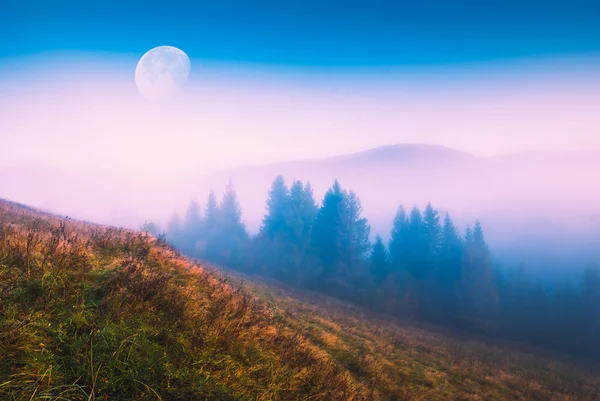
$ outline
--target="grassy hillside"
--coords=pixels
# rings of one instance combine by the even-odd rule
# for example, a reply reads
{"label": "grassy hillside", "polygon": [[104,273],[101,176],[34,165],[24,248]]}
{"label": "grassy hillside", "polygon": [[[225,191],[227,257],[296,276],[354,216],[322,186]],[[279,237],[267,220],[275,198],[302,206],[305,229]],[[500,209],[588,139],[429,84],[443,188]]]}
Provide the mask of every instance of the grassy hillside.
{"label": "grassy hillside", "polygon": [[378,315],[336,299],[310,292],[290,290],[274,283],[247,282],[252,291],[268,301],[270,306],[278,311],[282,322],[302,334],[311,344],[325,353],[370,390],[367,399],[396,400],[600,400],[600,371],[593,361],[576,361],[565,355],[550,355],[545,352],[518,344],[467,335],[430,326],[398,321],[384,315]]}
{"label": "grassy hillside", "polygon": [[0,400],[172,400],[340,400],[461,399],[480,400],[503,399],[593,400],[600,398],[600,379],[593,372],[526,352],[511,351],[504,345],[490,345],[478,340],[466,341],[441,333],[394,322],[322,296],[297,293],[257,282],[241,284],[205,267],[196,266],[159,241],[144,234],[61,219],[0,200]]}
{"label": "grassy hillside", "polygon": [[1,203],[0,209],[0,400],[65,399],[73,400],[106,399],[136,400],[141,399],[229,400],[240,399],[347,399],[361,386],[333,362],[313,352],[307,342],[297,336],[288,328],[275,326],[267,306],[225,280],[179,257],[169,248],[142,234],[75,222],[63,222],[53,216],[41,215],[15,205]]}

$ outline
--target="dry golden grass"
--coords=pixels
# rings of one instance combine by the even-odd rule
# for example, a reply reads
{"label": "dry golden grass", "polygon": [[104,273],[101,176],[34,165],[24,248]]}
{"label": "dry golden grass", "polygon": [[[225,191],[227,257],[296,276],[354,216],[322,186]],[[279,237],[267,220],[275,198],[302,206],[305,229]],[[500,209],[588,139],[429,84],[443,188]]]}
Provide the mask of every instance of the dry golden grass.
{"label": "dry golden grass", "polygon": [[313,352],[310,344],[287,327],[278,324],[265,304],[221,276],[191,263],[167,246],[144,234],[74,222],[65,222],[53,216],[43,215],[3,201],[0,205],[0,393],[1,400],[66,399],[78,400],[111,399],[136,400],[141,399],[226,400],[242,399],[265,400],[334,400],[361,399],[351,376],[325,355]]}
{"label": "dry golden grass", "polygon": [[462,334],[423,325],[395,320],[387,316],[378,315],[335,299],[310,292],[283,288],[280,284],[253,279],[246,281],[250,290],[277,307],[285,324],[302,333],[314,346],[319,348],[352,374],[354,379],[368,388],[368,399],[385,400],[600,400],[600,371],[564,360],[560,356],[550,357],[535,349],[516,349],[510,344],[483,338],[470,338]]}

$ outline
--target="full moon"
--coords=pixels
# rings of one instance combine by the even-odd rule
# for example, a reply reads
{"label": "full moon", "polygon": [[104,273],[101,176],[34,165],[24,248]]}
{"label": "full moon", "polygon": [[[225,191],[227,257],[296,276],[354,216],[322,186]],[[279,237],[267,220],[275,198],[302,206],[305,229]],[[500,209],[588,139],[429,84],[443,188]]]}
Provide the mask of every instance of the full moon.
{"label": "full moon", "polygon": [[189,59],[185,52],[175,47],[169,46],[159,46],[150,50],[143,55],[137,64],[135,75],[136,84],[141,95],[150,100],[155,101],[167,100],[180,91],[186,82],[190,72],[191,64]]}

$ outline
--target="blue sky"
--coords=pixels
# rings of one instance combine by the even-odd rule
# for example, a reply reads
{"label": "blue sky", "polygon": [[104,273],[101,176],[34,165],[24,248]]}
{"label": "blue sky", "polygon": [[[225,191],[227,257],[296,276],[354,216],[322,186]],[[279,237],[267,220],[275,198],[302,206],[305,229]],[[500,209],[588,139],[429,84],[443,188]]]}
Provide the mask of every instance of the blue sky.
{"label": "blue sky", "polygon": [[497,61],[536,57],[561,56],[595,53],[600,52],[600,3],[596,1],[494,1],[428,1],[276,0],[162,1],[4,0],[0,6],[0,29],[4,39],[0,51],[0,58],[56,51],[82,51],[120,54],[139,53],[160,44],[169,44],[182,48],[194,59],[308,67],[419,66]]}
{"label": "blue sky", "polygon": [[[421,143],[447,146],[480,155],[492,155],[535,149],[555,150],[600,148],[600,3],[596,1],[501,1],[489,0],[467,1],[239,0],[197,1],[0,0],[0,164],[36,163],[71,166],[81,165],[200,171],[294,159],[332,156],[397,143]],[[189,54],[193,68],[184,96],[160,109],[152,108],[138,93],[134,78],[136,62],[147,50],[160,45],[177,46]]]}

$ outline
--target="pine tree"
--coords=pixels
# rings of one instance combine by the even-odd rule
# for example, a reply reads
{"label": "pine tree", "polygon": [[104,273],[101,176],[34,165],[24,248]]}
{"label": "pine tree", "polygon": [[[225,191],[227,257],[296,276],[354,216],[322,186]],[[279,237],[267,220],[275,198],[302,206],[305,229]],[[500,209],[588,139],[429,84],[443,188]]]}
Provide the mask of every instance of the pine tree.
{"label": "pine tree", "polygon": [[282,176],[277,176],[273,182],[267,198],[266,207],[266,213],[261,227],[254,242],[259,249],[256,257],[254,269],[263,273],[273,276],[279,280],[287,282],[290,274],[290,266],[292,257],[291,252],[291,241],[292,231],[290,226],[291,200],[289,191]]}
{"label": "pine tree", "polygon": [[304,187],[301,181],[294,181],[290,189],[290,203],[289,207],[290,211],[288,215],[288,224],[295,242],[302,244],[303,248],[307,246],[310,240],[311,232],[318,209],[315,201],[310,183],[308,183]]}
{"label": "pine tree", "polygon": [[208,196],[207,202],[204,215],[203,224],[204,222],[205,235],[210,235],[216,229],[218,222],[219,210],[215,193],[212,189]]}
{"label": "pine tree", "polygon": [[308,275],[314,264],[311,246],[311,236],[317,208],[309,182],[305,187],[301,181],[293,181],[289,194],[288,214],[286,214],[288,231],[287,244],[285,252],[285,261],[287,269],[286,274],[286,283],[294,285],[299,285]]}
{"label": "pine tree", "polygon": [[322,280],[319,285],[326,283],[329,292],[335,293],[342,298],[353,297],[352,286],[359,276],[366,274],[366,254],[370,246],[368,239],[370,230],[367,220],[361,217],[362,208],[358,197],[354,193],[343,191],[336,179],[334,184],[326,193],[314,223],[312,241],[321,269],[320,276]]}
{"label": "pine tree", "polygon": [[343,227],[342,214],[344,206],[344,194],[337,179],[336,179],[332,187],[326,192],[321,206],[316,216],[312,234],[312,241],[316,251],[322,269],[320,274],[325,278],[332,278],[338,271],[342,255],[342,233]]}
{"label": "pine tree", "polygon": [[183,251],[189,255],[195,256],[196,247],[195,249],[197,241],[201,240],[202,230],[202,220],[200,207],[197,201],[194,198],[189,204],[183,223],[183,230],[184,244]]}
{"label": "pine tree", "polygon": [[290,229],[290,234],[292,238],[292,242],[299,246],[302,241],[305,228],[304,209],[304,188],[301,181],[294,181],[290,188],[288,222]]}
{"label": "pine tree", "polygon": [[196,230],[201,226],[201,222],[202,218],[199,203],[193,198],[188,207],[184,220],[184,228],[191,231]]}
{"label": "pine tree", "polygon": [[264,218],[260,231],[268,237],[273,238],[276,236],[289,236],[288,219],[288,215],[290,212],[290,196],[289,191],[282,176],[277,176],[273,182],[267,200],[267,213]]}
{"label": "pine tree", "polygon": [[442,228],[439,221],[438,211],[434,209],[430,203],[428,203],[423,214],[423,230],[426,242],[427,250],[427,259],[425,268],[429,274],[433,273],[437,266],[442,239]]}
{"label": "pine tree", "polygon": [[435,299],[439,305],[440,317],[445,320],[453,320],[458,313],[458,306],[456,294],[461,276],[461,265],[463,246],[450,215],[446,212],[442,229],[441,242],[439,251],[438,268],[435,274],[435,281],[434,290],[436,295]]}
{"label": "pine tree", "polygon": [[462,251],[463,245],[452,220],[449,214],[445,213],[444,222],[442,229],[442,236],[440,248],[440,276],[442,280],[448,283],[455,284],[460,277],[460,266],[462,255]]}
{"label": "pine tree", "polygon": [[239,267],[239,257],[240,249],[247,240],[249,236],[241,219],[241,209],[234,189],[231,181],[229,181],[221,202],[219,208],[216,241],[215,245],[218,252],[219,261],[225,265],[237,268]]}
{"label": "pine tree", "polygon": [[476,220],[475,225],[473,231],[473,241],[475,245],[480,251],[488,253],[489,252],[487,244],[485,240],[482,228],[480,223],[479,220]]}
{"label": "pine tree", "polygon": [[405,209],[401,206],[399,206],[394,219],[389,244],[389,255],[391,267],[393,271],[399,271],[406,268],[406,262],[408,247],[408,221]]}
{"label": "pine tree", "polygon": [[343,261],[347,269],[356,269],[364,259],[370,247],[369,237],[370,231],[370,227],[366,218],[361,217],[362,207],[360,200],[354,192],[350,191],[344,198],[342,220],[343,227],[342,236]]}
{"label": "pine tree", "polygon": [[181,220],[178,214],[174,213],[168,223],[167,228],[167,240],[173,245],[178,248],[181,246],[182,234],[182,227]]}
{"label": "pine tree", "polygon": [[218,254],[217,245],[218,239],[217,237],[218,233],[219,215],[220,213],[215,193],[212,189],[208,196],[203,218],[202,223],[201,239],[197,245],[196,251],[199,257],[215,262],[218,260]]}
{"label": "pine tree", "polygon": [[469,320],[471,325],[479,329],[484,329],[492,330],[491,325],[496,323],[494,315],[497,313],[497,295],[494,288],[490,253],[484,237],[483,231],[480,223],[477,219],[473,230],[467,229],[465,237],[465,250],[463,254],[461,269],[462,271],[460,296],[465,319]]}
{"label": "pine tree", "polygon": [[403,206],[399,206],[393,221],[393,225],[388,246],[389,250],[390,272],[388,280],[383,285],[385,310],[392,313],[405,313],[412,314],[414,310],[414,298],[411,293],[415,284],[414,279],[408,270],[408,266],[410,254],[410,223],[405,210]]}
{"label": "pine tree", "polygon": [[407,269],[413,277],[420,280],[427,276],[430,272],[427,264],[428,254],[428,239],[424,227],[422,215],[418,208],[414,207],[411,212],[407,232],[407,241],[406,264]]}
{"label": "pine tree", "polygon": [[389,261],[388,257],[388,253],[379,234],[376,237],[375,242],[373,246],[370,258],[370,272],[375,282],[378,286],[386,279],[390,271]]}
{"label": "pine tree", "polygon": [[219,224],[229,235],[239,235],[243,229],[243,225],[241,222],[241,208],[235,190],[230,179],[223,195],[219,208]]}
{"label": "pine tree", "polygon": [[302,210],[301,214],[303,223],[303,243],[309,244],[310,239],[312,230],[317,213],[318,209],[310,182],[307,182],[304,188],[302,195]]}
{"label": "pine tree", "polygon": [[473,230],[469,227],[471,226],[467,226],[465,230],[464,241],[466,246],[470,246],[473,242]]}

